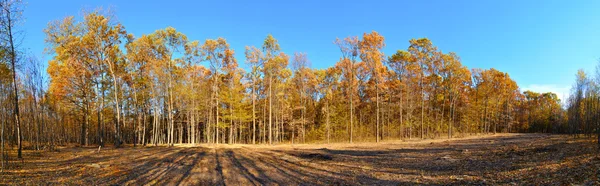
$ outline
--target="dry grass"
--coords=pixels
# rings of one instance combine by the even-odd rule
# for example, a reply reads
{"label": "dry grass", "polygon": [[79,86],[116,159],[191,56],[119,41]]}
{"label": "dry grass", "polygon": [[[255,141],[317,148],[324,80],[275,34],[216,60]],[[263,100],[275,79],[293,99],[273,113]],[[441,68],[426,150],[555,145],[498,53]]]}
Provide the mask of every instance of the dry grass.
{"label": "dry grass", "polygon": [[141,185],[145,184],[210,185],[402,185],[428,184],[443,185],[449,184],[464,185],[469,184],[520,185],[524,184],[547,185],[581,184],[598,185],[600,177],[600,153],[592,139],[576,139],[560,135],[528,134],[503,134],[492,136],[477,136],[451,140],[391,141],[380,143],[297,145],[201,145],[192,147],[188,145],[179,145],[175,147],[130,147],[118,149],[104,148],[98,153],[96,148],[62,148],[57,152],[45,152],[25,151],[25,161],[0,175],[0,184],[22,185],[55,184],[100,184]]}

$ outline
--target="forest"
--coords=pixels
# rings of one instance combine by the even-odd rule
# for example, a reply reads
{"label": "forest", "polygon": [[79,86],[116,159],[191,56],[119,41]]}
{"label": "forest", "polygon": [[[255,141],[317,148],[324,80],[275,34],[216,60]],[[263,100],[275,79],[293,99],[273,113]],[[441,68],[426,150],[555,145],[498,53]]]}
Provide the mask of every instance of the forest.
{"label": "forest", "polygon": [[[324,69],[313,69],[307,53],[284,54],[275,36],[267,35],[262,44],[245,47],[245,59],[235,59],[225,37],[201,41],[188,39],[185,34],[170,27],[137,37],[127,33],[125,27],[100,11],[92,11],[79,18],[72,16],[49,23],[45,30],[47,49],[55,57],[46,62],[27,56],[20,56],[26,52],[12,46],[11,28],[19,18],[10,15],[10,10],[2,13],[2,89],[2,119],[6,142],[10,145],[30,145],[37,149],[48,146],[70,143],[85,145],[123,144],[150,145],[185,143],[316,143],[370,141],[404,138],[435,138],[477,133],[526,132],[593,134],[598,126],[599,89],[597,81],[582,70],[577,73],[571,96],[564,103],[553,93],[522,92],[508,74],[494,69],[470,69],[462,64],[458,54],[451,52],[444,53],[427,38],[410,39],[405,49],[399,49],[393,54],[387,55],[380,51],[385,45],[385,38],[375,31],[367,32],[360,37],[332,38],[332,47],[339,47],[340,57],[334,66]],[[249,69],[239,68],[239,60],[247,64]],[[42,63],[47,63],[47,69],[42,69]]]}
{"label": "forest", "polygon": [[[45,35],[46,51],[52,58],[45,62],[31,55],[16,43],[25,38],[18,26],[24,19],[21,15],[24,6],[21,1],[1,0],[0,7],[0,111],[3,166],[7,159],[23,158],[22,149],[47,150],[70,144],[77,144],[82,147],[173,146],[177,144],[313,144],[379,142],[403,139],[445,139],[480,134],[513,133],[550,133],[592,137],[597,133],[600,140],[600,68],[593,75],[581,69],[574,76],[575,81],[567,100],[562,100],[555,93],[522,91],[508,73],[493,69],[470,68],[463,65],[459,54],[442,50],[427,38],[416,38],[403,41],[387,40],[375,30],[357,36],[330,38],[331,47],[339,48],[339,59],[334,66],[320,69],[311,67],[310,54],[302,52],[285,53],[274,35],[266,34],[263,43],[248,43],[244,50],[234,50],[225,38],[190,38],[175,28],[168,27],[141,35],[133,35],[109,13],[100,9],[84,12],[82,16],[70,16],[50,22],[43,31]],[[395,53],[387,54],[382,52],[387,42],[406,42],[406,48],[398,48]],[[17,157],[9,157],[8,149],[17,149]],[[245,54],[245,58],[237,60],[234,56],[235,52]]]}

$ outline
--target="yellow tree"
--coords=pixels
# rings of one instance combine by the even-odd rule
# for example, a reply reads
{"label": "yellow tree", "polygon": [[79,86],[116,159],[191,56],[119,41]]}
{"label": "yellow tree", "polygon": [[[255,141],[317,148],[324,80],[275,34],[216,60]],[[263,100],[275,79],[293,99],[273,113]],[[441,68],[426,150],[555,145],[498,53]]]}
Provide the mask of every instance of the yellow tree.
{"label": "yellow tree", "polygon": [[181,51],[184,46],[187,42],[187,37],[183,34],[179,32],[173,27],[168,27],[163,30],[159,30],[154,33],[157,38],[158,44],[159,42],[160,51],[163,51],[162,56],[162,61],[166,66],[166,70],[167,82],[166,91],[168,99],[167,115],[168,119],[168,132],[167,136],[168,142],[172,147],[174,143],[174,118],[173,113],[174,107],[173,96],[174,98],[173,92],[175,71],[177,67],[178,63],[184,62],[178,58],[174,58],[175,53]]}
{"label": "yellow tree", "polygon": [[198,41],[193,41],[186,44],[185,47],[187,62],[187,66],[189,77],[188,81],[190,85],[189,90],[190,95],[189,96],[192,103],[190,105],[190,111],[187,112],[190,118],[188,129],[188,136],[190,144],[195,144],[197,140],[196,133],[197,124],[196,121],[196,117],[198,109],[197,101],[199,93],[195,85],[197,80],[204,78],[203,77],[209,70],[199,65],[203,60],[202,47]]}
{"label": "yellow tree", "polygon": [[[442,58],[442,63],[440,69],[440,76],[442,80],[442,86],[445,92],[444,96],[442,109],[446,106],[447,102],[449,104],[448,115],[448,129],[447,127],[448,134],[448,138],[452,138],[452,130],[457,102],[459,102],[461,98],[461,95],[465,95],[470,87],[470,79],[471,77],[469,69],[461,65],[460,58],[454,53],[450,53],[448,54],[443,54]],[[441,121],[443,122],[444,112],[442,111],[442,117]]]}
{"label": "yellow tree", "polygon": [[123,54],[120,48],[120,45],[127,36],[125,29],[120,23],[114,23],[109,16],[102,15],[98,11],[94,11],[85,15],[83,25],[83,34],[81,38],[84,49],[87,54],[91,54],[90,58],[100,65],[107,65],[107,69],[112,79],[113,87],[113,94],[115,105],[116,118],[115,129],[115,146],[120,146],[122,142],[121,125],[121,110],[119,96],[120,73],[125,66],[123,63],[126,62],[123,58]]}
{"label": "yellow tree", "polygon": [[355,66],[356,60],[359,55],[359,48],[360,40],[355,36],[342,39],[336,38],[335,43],[339,48],[342,54],[341,63],[340,67],[344,73],[344,79],[346,80],[347,88],[347,93],[349,96],[350,117],[349,130],[349,141],[351,144],[353,140],[354,112],[353,98],[356,93],[355,72]]}
{"label": "yellow tree", "polygon": [[429,76],[427,67],[431,65],[429,65],[433,60],[435,51],[437,50],[432,44],[430,40],[426,38],[422,38],[418,39],[410,39],[410,45],[407,51],[414,57],[416,62],[418,65],[418,72],[417,76],[419,80],[419,86],[421,94],[421,109],[420,134],[421,138],[424,138],[424,124],[425,94],[426,96],[425,88],[426,84],[425,77]]}
{"label": "yellow tree", "polygon": [[385,67],[382,62],[384,58],[383,52],[381,51],[385,45],[384,41],[384,37],[380,35],[377,32],[373,31],[370,33],[364,33],[363,38],[359,43],[360,57],[366,64],[370,72],[370,81],[374,82],[375,89],[376,105],[376,141],[379,142],[380,138],[380,133],[379,100],[379,93],[385,72]]}
{"label": "yellow tree", "polygon": [[413,63],[414,59],[410,53],[406,51],[402,50],[398,50],[397,52],[388,58],[387,63],[393,71],[393,73],[397,86],[398,90],[395,91],[398,93],[399,121],[400,125],[400,136],[403,137],[404,119],[404,103],[405,105],[404,99],[408,100],[408,95],[404,96],[404,92],[408,92],[409,78],[411,77],[409,71],[410,67]]}
{"label": "yellow tree", "polygon": [[[166,53],[165,47],[162,47],[163,44],[158,34],[154,33],[149,35],[144,35],[126,44],[130,69],[130,75],[133,82],[131,84],[135,91],[134,95],[141,102],[137,105],[142,107],[143,113],[152,111],[153,123],[150,141],[156,145],[158,142],[158,131],[159,125],[157,119],[159,115],[158,111],[160,87],[161,81],[164,76],[163,69],[165,69],[165,63],[162,63],[163,57],[167,56]],[[145,139],[146,126],[145,117],[142,117],[142,125],[141,142],[145,145],[148,140]]]}
{"label": "yellow tree", "polygon": [[246,63],[250,64],[251,69],[248,75],[251,85],[251,89],[252,111],[252,143],[255,144],[256,142],[256,106],[257,88],[260,77],[261,66],[263,66],[263,61],[261,58],[262,54],[260,50],[252,45],[252,47],[246,46],[245,54],[246,56]]}
{"label": "yellow tree", "polygon": [[216,113],[215,118],[215,128],[216,136],[215,141],[218,145],[219,141],[219,128],[224,127],[220,124],[219,115],[219,97],[220,77],[224,67],[233,65],[235,62],[235,66],[238,66],[233,57],[233,50],[230,49],[228,44],[225,39],[219,38],[215,40],[211,39],[206,40],[202,47],[202,53],[204,57],[205,55],[205,60],[209,62],[212,73],[212,78],[213,84],[212,88],[213,94],[213,98],[215,101],[215,105],[214,105]]}
{"label": "yellow tree", "polygon": [[56,21],[49,24],[47,29],[44,30],[46,34],[46,43],[48,43],[47,51],[56,54],[49,63],[47,70],[51,80],[49,87],[49,92],[53,94],[57,100],[64,101],[63,103],[72,103],[76,110],[82,113],[84,123],[81,124],[80,141],[80,145],[87,145],[87,132],[89,124],[89,115],[92,93],[92,81],[95,63],[91,62],[94,60],[86,52],[85,44],[81,37],[84,30],[82,25],[74,21],[72,17],[68,17],[61,21]]}
{"label": "yellow tree", "polygon": [[268,137],[269,141],[269,144],[272,144],[272,115],[273,115],[272,111],[272,107],[273,97],[272,90],[274,79],[279,71],[280,66],[278,62],[284,60],[280,58],[286,56],[278,56],[279,50],[280,52],[280,47],[277,40],[273,36],[269,34],[265,40],[264,40],[262,48],[263,52],[263,57],[264,65],[263,69],[264,73],[268,80],[268,88],[269,110],[269,133]]}
{"label": "yellow tree", "polygon": [[301,120],[302,138],[304,143],[306,133],[305,127],[306,123],[305,117],[306,111],[306,102],[305,98],[307,93],[308,75],[310,73],[309,66],[309,62],[307,57],[305,53],[295,53],[293,61],[292,66],[294,73],[294,79],[293,79],[295,86],[296,90],[300,93],[299,96],[299,106],[301,113]]}
{"label": "yellow tree", "polygon": [[[234,50],[227,48],[223,51],[223,54],[218,54],[224,56],[222,60],[223,81],[226,90],[223,94],[219,95],[225,98],[222,99],[228,100],[226,102],[228,105],[229,112],[228,117],[230,121],[229,128],[229,132],[228,143],[232,144],[234,141],[234,123],[236,119],[234,109],[240,109],[234,106],[235,102],[241,103],[240,95],[239,88],[241,85],[241,75],[244,73],[238,67],[237,61],[234,57]],[[234,99],[234,94],[238,95]]]}

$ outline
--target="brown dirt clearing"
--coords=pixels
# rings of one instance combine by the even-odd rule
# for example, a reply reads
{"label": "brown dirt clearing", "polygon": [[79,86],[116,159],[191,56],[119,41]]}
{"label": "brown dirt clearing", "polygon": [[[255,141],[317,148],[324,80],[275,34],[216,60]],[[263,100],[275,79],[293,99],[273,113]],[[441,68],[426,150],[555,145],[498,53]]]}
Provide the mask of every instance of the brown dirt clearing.
{"label": "brown dirt clearing", "polygon": [[24,154],[25,160],[0,175],[0,184],[23,185],[40,184],[147,185],[284,185],[405,185],[426,184],[443,185],[450,184],[463,185],[468,184],[483,185],[490,184],[510,185],[534,184],[541,185],[554,184],[561,185],[573,183],[595,185],[600,184],[600,152],[592,138],[574,138],[562,135],[530,134],[501,134],[490,136],[475,136],[448,140],[390,141],[381,143],[290,145],[201,145],[193,147],[186,145],[180,145],[173,147],[149,147],[103,148],[98,154],[97,147],[77,147],[61,148],[55,152],[25,150]]}

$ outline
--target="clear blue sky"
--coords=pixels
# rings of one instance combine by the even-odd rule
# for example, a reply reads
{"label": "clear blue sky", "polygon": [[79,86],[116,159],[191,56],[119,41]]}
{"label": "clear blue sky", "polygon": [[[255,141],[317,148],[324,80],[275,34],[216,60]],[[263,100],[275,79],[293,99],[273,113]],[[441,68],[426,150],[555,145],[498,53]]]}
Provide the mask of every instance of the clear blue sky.
{"label": "clear blue sky", "polygon": [[111,8],[129,33],[139,36],[170,26],[186,34],[190,40],[225,37],[237,54],[238,62],[244,63],[244,45],[260,46],[266,35],[270,33],[279,41],[283,51],[290,54],[294,52],[306,52],[314,68],[323,68],[331,66],[339,59],[340,53],[332,42],[337,37],[352,36],[375,30],[386,38],[385,54],[390,55],[399,49],[406,49],[410,38],[427,37],[444,52],[456,52],[462,59],[463,64],[471,68],[494,68],[508,73],[518,83],[522,90],[531,89],[535,91],[556,91],[562,99],[574,80],[577,69],[582,68],[592,74],[600,56],[600,1],[586,0],[573,5],[570,1],[514,0],[482,1],[478,0],[462,1],[458,0],[450,1],[435,0],[423,1],[327,1],[320,0],[296,1],[141,1],[110,0],[106,1],[60,1],[37,0],[28,2],[24,14],[26,21],[21,28],[27,33],[22,46],[46,60],[51,56],[42,54],[45,46],[43,30],[48,22],[72,15],[82,17],[81,9]]}

